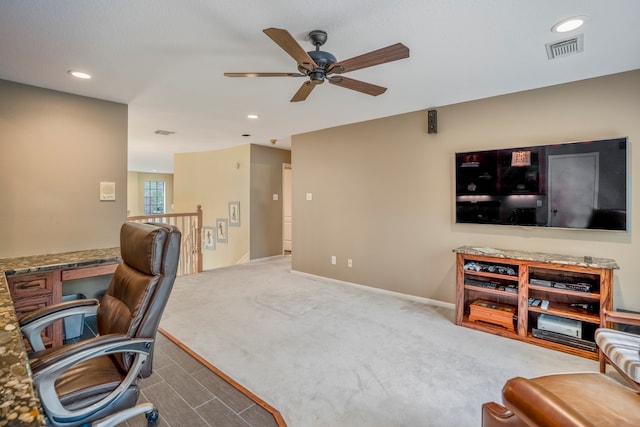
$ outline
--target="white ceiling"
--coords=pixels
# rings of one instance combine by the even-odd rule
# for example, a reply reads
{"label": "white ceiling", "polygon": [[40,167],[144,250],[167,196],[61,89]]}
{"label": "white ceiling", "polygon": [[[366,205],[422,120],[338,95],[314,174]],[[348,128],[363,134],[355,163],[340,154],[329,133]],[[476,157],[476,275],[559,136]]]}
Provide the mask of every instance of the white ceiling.
{"label": "white ceiling", "polygon": [[[0,78],[129,105],[129,170],[173,172],[173,152],[209,151],[248,143],[270,145],[269,139],[278,139],[276,147],[289,147],[291,135],[349,123],[573,81],[640,68],[640,0],[267,0],[68,0],[64,1],[4,0],[0,3]],[[288,102],[304,80],[300,78],[227,78],[223,72],[296,72],[296,62],[261,31],[269,27],[286,28],[306,50],[314,49],[305,36],[313,29],[328,31],[328,41],[322,48],[342,60],[401,41],[410,48],[410,58],[346,74],[350,77],[389,88],[383,95],[373,97],[328,84],[317,87],[305,102]],[[586,26],[567,35],[584,34],[584,53],[549,61],[544,44],[568,37],[549,31],[556,22],[575,15],[586,15]],[[66,75],[68,69],[80,69],[94,74],[92,81],[77,81]],[[157,128],[176,132],[170,136],[155,135]],[[248,113],[260,114],[259,120],[246,119]]]}

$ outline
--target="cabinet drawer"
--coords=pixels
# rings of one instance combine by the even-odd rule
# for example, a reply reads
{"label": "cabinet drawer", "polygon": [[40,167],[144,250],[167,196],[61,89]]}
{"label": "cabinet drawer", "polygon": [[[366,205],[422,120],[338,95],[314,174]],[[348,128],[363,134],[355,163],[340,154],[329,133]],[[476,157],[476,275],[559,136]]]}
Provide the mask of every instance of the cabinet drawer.
{"label": "cabinet drawer", "polygon": [[[52,295],[41,295],[38,296],[14,300],[14,306],[18,319],[22,316],[37,309],[51,305],[52,301]],[[51,347],[56,340],[54,339],[56,335],[56,330],[60,328],[60,326],[53,324],[44,329],[42,333],[43,342],[46,347]],[[25,339],[25,346],[29,352],[32,350]],[[60,321],[54,322],[59,323]]]}
{"label": "cabinet drawer", "polygon": [[35,310],[52,304],[52,297],[49,295],[42,295],[33,297],[14,300],[14,307],[18,318],[25,314]]}
{"label": "cabinet drawer", "polygon": [[14,301],[26,297],[41,294],[48,294],[52,293],[53,287],[53,273],[38,273],[34,274],[31,274],[6,277],[8,282],[11,295]]}

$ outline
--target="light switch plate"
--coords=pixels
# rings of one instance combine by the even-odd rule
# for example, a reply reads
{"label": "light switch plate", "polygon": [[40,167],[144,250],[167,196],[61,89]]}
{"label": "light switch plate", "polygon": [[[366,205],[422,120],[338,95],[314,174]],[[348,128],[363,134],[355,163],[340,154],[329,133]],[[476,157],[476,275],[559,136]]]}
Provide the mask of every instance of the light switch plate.
{"label": "light switch plate", "polygon": [[273,200],[276,201],[279,199],[279,195],[276,193],[274,194],[273,195]]}
{"label": "light switch plate", "polygon": [[313,193],[306,193],[306,199],[307,201],[311,201],[313,197],[312,194]]}
{"label": "light switch plate", "polygon": [[100,182],[100,201],[116,201],[116,193],[115,189],[116,183],[114,182]]}

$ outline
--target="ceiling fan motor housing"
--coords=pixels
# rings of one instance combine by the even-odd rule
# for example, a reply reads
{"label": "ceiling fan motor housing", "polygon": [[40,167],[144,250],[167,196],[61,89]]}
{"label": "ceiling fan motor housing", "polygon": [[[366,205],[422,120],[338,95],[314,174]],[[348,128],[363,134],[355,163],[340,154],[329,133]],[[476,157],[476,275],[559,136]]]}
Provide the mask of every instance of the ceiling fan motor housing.
{"label": "ceiling fan motor housing", "polygon": [[299,65],[298,69],[301,72],[308,75],[313,82],[321,83],[324,79],[327,71],[331,65],[335,64],[337,60],[334,55],[328,52],[317,50],[307,52],[316,64],[318,66],[312,70],[306,69],[303,65]]}

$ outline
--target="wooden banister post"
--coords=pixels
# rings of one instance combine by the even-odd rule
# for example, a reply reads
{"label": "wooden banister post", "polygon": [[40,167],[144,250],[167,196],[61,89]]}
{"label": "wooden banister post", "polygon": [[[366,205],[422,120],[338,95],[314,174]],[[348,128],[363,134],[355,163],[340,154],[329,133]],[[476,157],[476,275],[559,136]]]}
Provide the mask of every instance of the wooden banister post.
{"label": "wooden banister post", "polygon": [[202,246],[202,219],[203,217],[201,205],[197,205],[197,221],[196,244],[197,266],[197,271],[198,273],[203,271]]}

